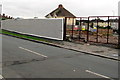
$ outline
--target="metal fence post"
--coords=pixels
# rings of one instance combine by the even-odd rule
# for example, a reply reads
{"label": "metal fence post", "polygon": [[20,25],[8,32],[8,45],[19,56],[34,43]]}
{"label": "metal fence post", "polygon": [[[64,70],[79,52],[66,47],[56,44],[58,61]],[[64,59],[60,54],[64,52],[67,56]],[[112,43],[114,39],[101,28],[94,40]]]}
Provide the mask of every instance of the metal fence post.
{"label": "metal fence post", "polygon": [[98,25],[99,21],[98,22],[99,18],[98,16],[97,18],[97,35],[96,42],[98,42],[98,38],[99,34],[98,35],[99,31],[98,32],[99,29],[99,23]]}
{"label": "metal fence post", "polygon": [[107,37],[107,45],[109,42],[109,29],[110,27],[109,22],[110,24],[109,15],[108,17],[108,26]]}
{"label": "metal fence post", "polygon": [[74,32],[74,28],[73,30],[74,26],[74,18],[73,16],[72,27],[72,40],[73,38],[74,33],[73,35]]}
{"label": "metal fence post", "polygon": [[81,19],[80,17],[79,29],[79,40],[80,42],[81,34]]}
{"label": "metal fence post", "polygon": [[66,31],[67,21],[67,17],[65,17],[64,22],[64,28],[63,32],[64,30],[63,35],[63,39],[65,42],[66,38]]}
{"label": "metal fence post", "polygon": [[89,16],[88,18],[88,22],[87,33],[87,43],[89,40]]}
{"label": "metal fence post", "polygon": [[119,15],[118,24],[118,48],[120,48],[120,17]]}

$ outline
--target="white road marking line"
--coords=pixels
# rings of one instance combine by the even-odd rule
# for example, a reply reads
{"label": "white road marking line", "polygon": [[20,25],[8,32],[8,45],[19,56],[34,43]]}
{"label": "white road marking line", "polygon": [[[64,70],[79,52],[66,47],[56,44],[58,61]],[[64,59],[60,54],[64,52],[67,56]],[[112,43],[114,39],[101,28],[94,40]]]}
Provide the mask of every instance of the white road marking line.
{"label": "white road marking line", "polygon": [[84,70],[87,72],[98,76],[105,78],[112,80],[114,80],[112,78],[99,74],[88,70]]}
{"label": "white road marking line", "polygon": [[47,57],[45,58],[49,57],[44,55],[33,51],[22,47],[19,47],[19,48],[27,51],[35,54],[40,56],[45,57]]}
{"label": "white road marking line", "polygon": [[4,76],[0,75],[0,79],[3,79],[3,77]]}

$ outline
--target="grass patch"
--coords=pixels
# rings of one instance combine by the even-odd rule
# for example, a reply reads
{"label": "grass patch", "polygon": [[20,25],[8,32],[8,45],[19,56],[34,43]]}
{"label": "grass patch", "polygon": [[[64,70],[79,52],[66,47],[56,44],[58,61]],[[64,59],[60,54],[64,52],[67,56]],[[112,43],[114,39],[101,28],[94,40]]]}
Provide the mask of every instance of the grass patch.
{"label": "grass patch", "polygon": [[4,30],[0,30],[1,35],[2,34],[5,34],[17,37],[28,39],[33,40],[41,41],[48,42],[52,42],[49,40],[45,39],[36,37],[23,34],[16,33]]}

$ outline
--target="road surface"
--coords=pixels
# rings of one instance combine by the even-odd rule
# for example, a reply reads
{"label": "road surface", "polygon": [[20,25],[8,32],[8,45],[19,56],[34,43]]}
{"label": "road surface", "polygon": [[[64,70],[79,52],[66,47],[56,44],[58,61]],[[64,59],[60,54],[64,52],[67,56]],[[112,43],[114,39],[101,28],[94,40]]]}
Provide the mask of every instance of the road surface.
{"label": "road surface", "polygon": [[82,53],[69,50],[52,46],[47,45],[33,42],[16,38],[8,36],[2,35],[2,49],[3,67],[3,72],[2,76],[6,78],[104,78],[112,80],[112,78],[118,78],[118,63],[117,61],[99,57]]}

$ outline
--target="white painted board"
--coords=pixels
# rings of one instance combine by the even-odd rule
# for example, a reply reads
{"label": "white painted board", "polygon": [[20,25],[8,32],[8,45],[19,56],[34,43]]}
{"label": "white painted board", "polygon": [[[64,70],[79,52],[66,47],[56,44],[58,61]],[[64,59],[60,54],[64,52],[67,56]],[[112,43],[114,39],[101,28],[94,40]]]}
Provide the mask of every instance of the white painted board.
{"label": "white painted board", "polygon": [[2,29],[5,29],[14,31],[28,34],[37,36],[42,37],[53,39],[59,40],[63,40],[63,19],[13,19],[11,20],[6,20],[2,21]]}

